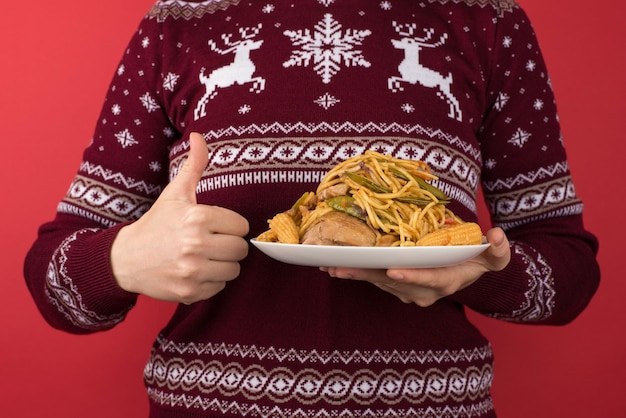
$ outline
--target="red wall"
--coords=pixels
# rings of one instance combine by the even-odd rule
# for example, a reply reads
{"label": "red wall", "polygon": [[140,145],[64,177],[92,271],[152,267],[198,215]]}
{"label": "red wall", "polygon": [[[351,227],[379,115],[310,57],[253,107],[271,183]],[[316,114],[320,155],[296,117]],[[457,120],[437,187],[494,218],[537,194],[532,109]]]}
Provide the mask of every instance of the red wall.
{"label": "red wall", "polygon": [[[98,335],[77,337],[50,329],[40,317],[27,292],[21,274],[21,260],[35,236],[37,226],[53,216],[57,201],[63,196],[90,137],[105,90],[128,39],[152,0],[112,0],[87,3],[75,0],[31,0],[27,2],[5,1],[0,18],[0,98],[0,115],[4,160],[0,170],[2,197],[2,264],[5,268],[0,295],[0,415],[7,417],[74,417],[109,418],[146,416],[147,406],[140,372],[155,334],[171,313],[173,305],[142,299],[124,324],[112,331]],[[626,416],[623,392],[626,375],[626,337],[621,299],[626,292],[626,284],[618,264],[625,228],[618,211],[607,209],[624,201],[623,173],[610,166],[624,167],[624,137],[618,134],[618,123],[624,120],[622,98],[626,95],[624,37],[626,3],[620,0],[606,0],[601,2],[520,0],[535,24],[552,77],[577,190],[586,202],[586,223],[601,238],[602,287],[587,311],[571,325],[559,328],[527,327],[501,323],[471,315],[493,342],[496,356],[495,402],[502,418],[602,417],[607,418]]]}

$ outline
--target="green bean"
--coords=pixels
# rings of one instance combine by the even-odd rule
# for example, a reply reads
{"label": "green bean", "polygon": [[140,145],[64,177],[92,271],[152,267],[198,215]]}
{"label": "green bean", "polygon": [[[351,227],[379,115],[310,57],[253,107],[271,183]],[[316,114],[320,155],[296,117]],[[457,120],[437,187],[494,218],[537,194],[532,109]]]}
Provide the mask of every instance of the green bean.
{"label": "green bean", "polygon": [[367,178],[352,172],[345,172],[344,174],[353,181],[360,185],[365,187],[377,193],[391,193],[392,190],[388,186],[381,185]]}
{"label": "green bean", "polygon": [[343,212],[347,214],[357,218],[363,221],[367,221],[367,214],[365,210],[359,206],[354,198],[350,196],[339,196],[331,198],[325,200],[326,204],[330,207],[338,211]]}

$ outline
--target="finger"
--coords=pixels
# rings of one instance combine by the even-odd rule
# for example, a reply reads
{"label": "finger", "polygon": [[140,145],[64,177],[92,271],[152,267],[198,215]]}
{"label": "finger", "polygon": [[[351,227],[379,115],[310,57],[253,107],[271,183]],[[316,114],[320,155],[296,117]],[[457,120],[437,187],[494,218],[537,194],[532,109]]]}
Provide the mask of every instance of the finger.
{"label": "finger", "polygon": [[209,258],[214,261],[239,261],[243,259],[247,256],[249,248],[248,244],[246,240],[237,236],[221,234],[213,234],[208,238],[203,250],[207,256]]}
{"label": "finger", "polygon": [[187,211],[185,218],[189,225],[200,226],[200,231],[206,233],[232,235],[242,237],[246,235],[249,231],[249,223],[245,218],[236,212],[229,209],[217,206],[207,205],[197,205]]}
{"label": "finger", "polygon": [[491,245],[483,255],[488,264],[488,268],[495,271],[503,269],[509,262],[511,257],[510,250],[510,245],[505,233],[501,228],[496,227],[489,230],[486,235],[488,241]]}
{"label": "finger", "polygon": [[179,172],[162,193],[162,198],[170,200],[179,200],[193,203],[197,203],[196,194],[196,189],[199,182],[208,163],[208,155],[206,143],[203,137],[198,133],[192,132],[189,137],[190,149],[186,160],[183,164]]}

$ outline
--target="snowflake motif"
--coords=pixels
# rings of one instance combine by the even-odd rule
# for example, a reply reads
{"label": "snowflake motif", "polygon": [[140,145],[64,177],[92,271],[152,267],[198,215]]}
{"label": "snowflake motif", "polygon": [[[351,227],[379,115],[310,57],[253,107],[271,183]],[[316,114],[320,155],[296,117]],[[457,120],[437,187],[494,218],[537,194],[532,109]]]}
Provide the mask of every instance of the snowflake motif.
{"label": "snowflake motif", "polygon": [[326,7],[327,7],[335,1],[336,0],[318,0],[318,2]]}
{"label": "snowflake motif", "polygon": [[406,103],[402,105],[401,108],[405,113],[411,113],[415,111],[415,107],[412,105],[408,103]]}
{"label": "snowflake motif", "polygon": [[331,107],[340,102],[341,101],[328,93],[326,93],[322,96],[321,96],[316,100],[314,100],[314,104],[315,103],[327,110]]}
{"label": "snowflake motif", "polygon": [[153,172],[157,172],[161,171],[162,167],[161,163],[157,161],[154,161],[149,164],[150,171],[151,169]]}
{"label": "snowflake motif", "polygon": [[246,104],[244,104],[238,109],[238,113],[243,115],[249,113],[251,110],[252,109],[250,105]]}
{"label": "snowflake motif", "polygon": [[407,159],[417,159],[419,154],[418,150],[414,149],[416,148],[411,147],[411,148],[406,149],[404,153]]}
{"label": "snowflake motif", "polygon": [[280,153],[283,157],[288,158],[292,157],[295,153],[295,151],[290,147],[285,147],[279,150]]}
{"label": "snowflake motif", "polygon": [[114,135],[123,148],[134,145],[138,144],[138,142],[131,134],[128,130],[129,129],[125,129],[125,130],[120,132]]}
{"label": "snowflake motif", "polygon": [[521,148],[527,143],[531,136],[531,134],[527,132],[526,132],[520,128],[519,127],[517,131],[516,132],[508,142],[520,148]]}
{"label": "snowflake motif", "polygon": [[550,194],[552,199],[556,201],[557,200],[561,200],[563,196],[563,195],[560,190],[552,190]]}
{"label": "snowflake motif", "polygon": [[485,168],[490,169],[492,169],[496,167],[497,163],[495,159],[489,159],[485,161]]}
{"label": "snowflake motif", "polygon": [[125,71],[125,67],[123,64],[119,66],[117,70],[117,75],[121,76],[122,75],[123,75]]}
{"label": "snowflake motif", "polygon": [[494,108],[499,111],[501,111],[508,102],[510,98],[506,93],[500,92],[494,104]]}
{"label": "snowflake motif", "polygon": [[121,106],[118,104],[114,104],[111,108],[111,110],[112,114],[117,116],[118,115],[121,113]]}
{"label": "snowflake motif", "polygon": [[165,127],[167,128],[164,128],[162,132],[163,132],[164,136],[168,138],[173,138],[175,134],[174,129],[170,127]]}
{"label": "snowflake motif", "polygon": [[97,203],[103,199],[103,195],[100,193],[96,191],[92,191],[94,192],[89,193],[89,197],[92,202]]}
{"label": "snowflake motif", "polygon": [[283,67],[302,66],[308,66],[313,59],[313,69],[322,79],[323,83],[328,84],[333,76],[341,70],[342,60],[346,67],[359,66],[368,68],[371,64],[362,56],[362,52],[354,48],[362,44],[363,39],[372,33],[368,30],[356,30],[348,29],[342,33],[342,25],[333,18],[331,14],[326,14],[323,19],[314,26],[315,32],[311,33],[309,29],[295,31],[287,30],[283,32],[291,41],[294,47],[301,48],[293,51],[290,59],[283,63]]}
{"label": "snowflake motif", "polygon": [[163,88],[170,91],[173,91],[175,87],[180,76],[170,72],[171,73],[168,73],[164,80],[163,84]]}
{"label": "snowflake motif", "polygon": [[128,210],[129,206],[128,202],[120,201],[119,200],[116,204],[116,208],[121,212],[125,212]]}
{"label": "snowflake motif", "polygon": [[513,41],[511,37],[507,36],[505,36],[503,40],[503,46],[506,48],[508,48],[512,46]]}
{"label": "snowflake motif", "polygon": [[530,60],[526,63],[526,69],[530,72],[534,71],[536,68],[536,63],[534,61]]}
{"label": "snowflake motif", "polygon": [[[355,156],[357,154],[357,150],[355,148],[351,147],[348,147],[343,150],[343,155],[348,159]],[[377,149],[376,151],[378,151]]]}
{"label": "snowflake motif", "polygon": [[225,151],[220,152],[219,156],[222,161],[228,161],[232,156],[232,151],[228,149],[224,150]]}
{"label": "snowflake motif", "polygon": [[147,92],[142,96],[141,95],[140,100],[143,106],[147,109],[148,113],[154,112],[155,111],[159,109],[159,106],[155,100],[150,96],[149,92]]}
{"label": "snowflake motif", "polygon": [[538,99],[534,102],[533,106],[535,110],[542,110],[544,106],[544,102],[542,100]]}
{"label": "snowflake motif", "polygon": [[325,149],[321,147],[315,147],[312,151],[313,155],[314,155],[318,158],[324,157],[326,154]]}
{"label": "snowflake motif", "polygon": [[275,6],[272,4],[266,4],[262,9],[263,13],[264,13],[268,14],[273,12],[275,10]]}
{"label": "snowflake motif", "polygon": [[148,37],[144,37],[141,42],[142,46],[144,49],[148,47],[150,45],[150,41]]}
{"label": "snowflake motif", "polygon": [[391,2],[389,1],[382,1],[380,4],[381,9],[386,10],[386,11],[391,10],[392,6]]}

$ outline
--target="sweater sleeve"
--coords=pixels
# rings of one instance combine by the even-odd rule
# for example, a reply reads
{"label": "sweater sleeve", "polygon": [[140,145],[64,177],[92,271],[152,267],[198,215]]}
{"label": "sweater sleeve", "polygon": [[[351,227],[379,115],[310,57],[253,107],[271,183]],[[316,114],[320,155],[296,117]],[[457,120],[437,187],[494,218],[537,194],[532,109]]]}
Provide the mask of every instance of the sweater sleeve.
{"label": "sweater sleeve", "polygon": [[487,274],[470,287],[458,293],[454,298],[481,313],[507,321],[525,323],[562,324],[570,322],[584,310],[598,287],[600,274],[596,258],[598,244],[595,236],[585,230],[582,217],[583,205],[575,191],[567,160],[551,83],[537,40],[527,16],[521,9],[517,8],[500,19],[493,46],[493,58],[487,93],[491,103],[486,112],[480,136],[483,159],[482,186],[494,225],[502,227],[511,241],[512,259],[508,267],[501,272]]}
{"label": "sweater sleeve", "polygon": [[109,256],[112,244],[120,228],[140,217],[156,199],[168,180],[168,145],[177,134],[165,112],[159,88],[163,83],[160,77],[158,48],[145,48],[146,37],[150,33],[150,39],[158,39],[159,24],[153,19],[144,19],[128,47],[112,80],[91,142],[84,152],[82,161],[65,197],[59,204],[55,219],[40,228],[35,242],[26,256],[24,273],[27,285],[43,317],[54,327],[73,333],[88,333],[109,329],[122,321],[137,300],[137,295],[129,293],[119,287],[112,273]]}

